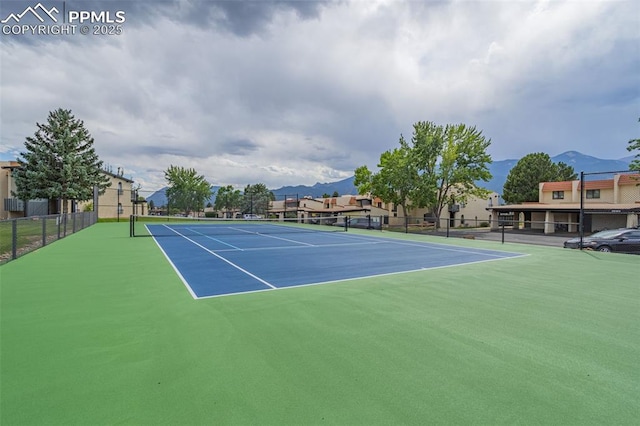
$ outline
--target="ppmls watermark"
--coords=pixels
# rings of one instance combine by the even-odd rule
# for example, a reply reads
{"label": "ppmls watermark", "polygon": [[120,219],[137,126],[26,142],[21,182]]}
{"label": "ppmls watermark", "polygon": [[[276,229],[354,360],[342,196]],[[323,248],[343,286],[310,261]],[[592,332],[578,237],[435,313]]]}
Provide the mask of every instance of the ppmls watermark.
{"label": "ppmls watermark", "polygon": [[84,35],[119,35],[123,33],[123,25],[126,20],[125,11],[119,10],[115,11],[99,10],[79,10],[68,7],[66,2],[52,2],[46,6],[39,2],[34,6],[29,5],[25,9],[9,13],[4,19],[0,20],[3,35],[49,35],[58,36],[79,34]]}

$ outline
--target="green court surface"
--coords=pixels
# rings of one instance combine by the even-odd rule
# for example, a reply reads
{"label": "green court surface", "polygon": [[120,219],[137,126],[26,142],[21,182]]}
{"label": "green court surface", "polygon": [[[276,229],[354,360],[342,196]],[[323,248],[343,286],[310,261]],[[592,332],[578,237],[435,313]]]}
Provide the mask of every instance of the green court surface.
{"label": "green court surface", "polygon": [[[614,425],[639,424],[640,402],[640,257],[481,241],[384,234],[393,237],[526,253],[525,257],[328,284],[199,300],[194,300],[151,238],[128,238],[128,223],[100,223],[0,267],[0,425],[199,425],[242,424],[260,425],[309,424],[483,424]],[[285,257],[281,265],[303,274],[305,265],[288,265]]]}

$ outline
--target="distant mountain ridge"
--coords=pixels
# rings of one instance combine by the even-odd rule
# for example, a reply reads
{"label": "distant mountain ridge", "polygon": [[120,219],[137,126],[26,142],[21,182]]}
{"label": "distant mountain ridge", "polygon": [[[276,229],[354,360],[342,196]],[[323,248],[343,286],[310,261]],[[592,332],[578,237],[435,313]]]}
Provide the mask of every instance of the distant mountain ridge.
{"label": "distant mountain ridge", "polygon": [[278,189],[272,190],[277,199],[281,199],[285,196],[292,197],[298,196],[300,199],[306,196],[310,196],[314,198],[319,198],[326,194],[332,195],[335,191],[340,195],[357,194],[357,189],[354,185],[354,176],[335,182],[329,183],[317,183],[312,186],[306,186],[302,185],[294,186],[285,186]]}
{"label": "distant mountain ridge", "polygon": [[[617,160],[601,159],[574,151],[568,151],[550,158],[555,162],[562,162],[573,167],[577,175],[581,172],[589,173],[622,171],[627,170],[635,157],[631,156]],[[295,186],[285,186],[272,190],[277,199],[281,199],[286,196],[302,198],[308,196],[319,199],[324,194],[332,195],[336,191],[339,195],[357,194],[357,189],[354,185],[354,176],[336,182],[324,183],[317,183],[312,186],[299,185]],[[494,161],[489,168],[493,177],[489,182],[481,182],[482,186],[490,190],[501,194],[506,179],[510,171],[517,163],[519,159],[505,159],[507,160]],[[166,187],[147,197],[147,201],[153,200],[156,206],[166,205]],[[213,205],[215,201],[215,192],[210,201]],[[216,192],[220,187],[213,187]]]}
{"label": "distant mountain ridge", "polygon": [[[568,151],[550,158],[555,163],[562,162],[573,167],[578,176],[582,172],[589,173],[623,171],[628,170],[630,163],[634,160],[634,156],[627,157],[618,160],[602,159],[580,153],[576,151]],[[495,161],[490,165],[490,170],[493,177],[489,182],[483,184],[484,187],[490,190],[501,194],[505,182],[510,171],[517,163],[519,159],[509,159],[505,160]]]}

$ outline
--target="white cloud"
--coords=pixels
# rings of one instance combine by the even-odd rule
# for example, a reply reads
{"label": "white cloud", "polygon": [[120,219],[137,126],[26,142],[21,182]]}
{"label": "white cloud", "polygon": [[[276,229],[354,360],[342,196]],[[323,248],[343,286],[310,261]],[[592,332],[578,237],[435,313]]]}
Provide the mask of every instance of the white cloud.
{"label": "white cloud", "polygon": [[381,152],[396,145],[401,132],[408,136],[415,121],[462,122],[479,127],[492,142],[493,159],[515,158],[539,150],[554,155],[569,149],[600,157],[624,157],[627,139],[636,137],[640,98],[640,59],[637,47],[640,36],[640,19],[633,1],[454,2],[351,1],[323,3],[249,3],[244,9],[228,3],[176,2],[155,6],[142,2],[130,5],[123,36],[45,39],[25,44],[15,37],[0,46],[1,132],[0,153],[4,158],[20,150],[25,137],[34,134],[36,122],[45,122],[48,111],[67,107],[86,124],[95,139],[96,150],[107,164],[124,167],[143,187],[156,188],[163,185],[162,171],[172,164],[195,168],[215,184],[240,186],[261,181],[272,187],[320,182],[349,176],[358,165],[375,166]]}

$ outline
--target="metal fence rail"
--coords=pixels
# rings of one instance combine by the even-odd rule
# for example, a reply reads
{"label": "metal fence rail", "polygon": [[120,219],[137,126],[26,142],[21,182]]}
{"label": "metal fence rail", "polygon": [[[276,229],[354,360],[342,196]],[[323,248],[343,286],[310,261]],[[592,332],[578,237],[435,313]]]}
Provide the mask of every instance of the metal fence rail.
{"label": "metal fence rail", "polygon": [[[376,225],[381,223],[383,225],[367,227],[369,229],[391,232],[418,234],[442,237],[488,240],[495,241],[545,245],[562,247],[564,240],[579,236],[577,222],[556,221],[552,222],[540,221],[524,221],[514,220],[513,216],[502,216],[496,220],[482,219],[460,219],[440,218],[437,227],[435,218],[413,217],[393,217],[383,216],[375,217],[371,216],[371,222]],[[552,227],[554,233],[548,234],[543,231]],[[359,225],[364,219],[360,218],[356,225],[350,227],[364,227]]]}
{"label": "metal fence rail", "polygon": [[38,216],[34,216],[0,221],[0,264],[5,263],[83,229],[96,223],[98,218],[96,212],[78,212],[69,214]]}

